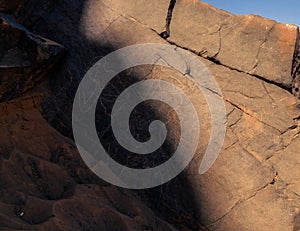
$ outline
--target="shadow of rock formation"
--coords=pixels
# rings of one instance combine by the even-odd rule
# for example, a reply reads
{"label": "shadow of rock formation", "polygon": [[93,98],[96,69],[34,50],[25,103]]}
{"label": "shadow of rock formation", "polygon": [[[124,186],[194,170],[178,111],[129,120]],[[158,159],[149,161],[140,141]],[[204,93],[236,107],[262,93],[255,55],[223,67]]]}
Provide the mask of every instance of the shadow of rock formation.
{"label": "shadow of rock formation", "polygon": [[[7,230],[23,229],[48,230],[247,230],[295,230],[298,224],[295,218],[299,212],[300,179],[299,162],[299,111],[296,100],[291,94],[293,62],[298,71],[294,55],[299,33],[298,27],[255,16],[237,16],[217,9],[205,3],[188,0],[177,0],[172,13],[169,38],[163,38],[159,35],[164,32],[169,1],[144,1],[94,0],[78,1],[64,0],[58,1],[32,0],[8,3],[0,0],[0,10],[14,15],[17,21],[34,33],[62,44],[67,52],[65,58],[59,61],[46,75],[47,79],[37,88],[16,99],[1,104],[0,175],[0,227]],[[202,175],[197,174],[210,137],[210,112],[205,99],[182,74],[171,69],[152,66],[135,67],[117,75],[104,90],[97,105],[96,124],[99,138],[112,157],[121,164],[137,168],[151,167],[167,160],[176,148],[180,129],[179,121],[174,111],[166,104],[148,101],[136,107],[132,114],[130,125],[134,137],[142,142],[149,138],[148,124],[155,119],[163,120],[168,128],[167,139],[160,149],[144,159],[123,149],[115,140],[110,125],[110,112],[118,95],[127,87],[138,81],[150,78],[166,80],[178,86],[193,102],[198,113],[201,126],[201,137],[194,159],[181,174],[166,184],[148,190],[128,190],[112,186],[98,178],[85,166],[72,140],[72,103],[79,83],[88,69],[101,58],[110,52],[126,46],[148,42],[172,45],[183,48],[199,59],[209,69],[221,88],[227,112],[227,130],[223,147],[217,160],[209,171]]]}

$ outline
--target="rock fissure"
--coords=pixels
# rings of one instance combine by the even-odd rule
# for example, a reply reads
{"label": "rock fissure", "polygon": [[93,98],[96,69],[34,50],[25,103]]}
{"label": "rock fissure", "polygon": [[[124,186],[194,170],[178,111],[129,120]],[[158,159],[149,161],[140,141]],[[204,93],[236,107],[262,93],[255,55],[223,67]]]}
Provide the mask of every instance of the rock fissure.
{"label": "rock fissure", "polygon": [[181,46],[170,40],[166,39],[166,41],[170,43],[172,45],[174,45],[183,49],[191,52],[198,56],[208,60],[214,63],[215,64],[222,66],[229,69],[230,70],[246,74],[252,77],[254,77],[263,81],[269,84],[271,84],[281,88],[291,93],[291,89],[283,84],[267,79],[261,76],[259,76],[255,74],[250,74],[249,72],[245,72],[235,68],[229,66],[221,63],[219,60],[214,57],[210,57],[202,54],[204,53],[202,52],[198,52],[189,48]]}
{"label": "rock fissure", "polygon": [[[299,130],[293,122],[298,123],[299,112],[294,106],[294,98],[269,79],[290,85],[290,69],[294,43],[295,27],[278,23],[274,30],[268,31],[274,22],[257,16],[235,16],[218,10],[200,1],[184,0],[176,2],[176,8],[170,18],[170,1],[120,1],[116,0],[87,2],[73,1],[55,2],[52,9],[40,12],[41,5],[50,5],[44,1],[30,0],[30,7],[21,11],[30,10],[25,20],[19,20],[32,31],[60,42],[66,46],[68,54],[63,61],[47,75],[52,90],[48,90],[47,80],[38,90],[47,96],[44,112],[48,122],[43,119],[39,112],[40,107],[39,98],[18,99],[1,104],[0,175],[5,187],[0,188],[1,203],[0,228],[10,224],[11,229],[22,229],[53,230],[62,229],[77,230],[81,229],[98,230],[178,230],[221,230],[291,230],[294,215],[299,212],[299,201],[295,194],[300,195],[298,166]],[[131,82],[152,78],[166,79],[187,93],[193,103],[203,125],[197,153],[187,169],[181,175],[157,189],[147,189],[147,194],[134,194],[129,190],[119,189],[97,178],[79,161],[80,157],[67,129],[71,129],[72,98],[77,85],[96,58],[104,57],[109,51],[139,43],[170,43],[179,54],[182,47],[204,63],[215,77],[224,96],[227,113],[227,130],[223,147],[217,160],[207,174],[198,175],[198,163],[210,138],[209,108],[201,107],[208,104],[195,86],[188,81],[195,71],[190,63],[178,57],[183,71],[178,72],[170,65],[166,67],[159,66],[165,57],[159,57],[154,64],[129,69],[116,78],[128,76],[129,82],[111,82],[99,100],[99,115],[96,122],[101,140],[115,144],[108,131],[111,127],[104,117],[110,116],[110,101]],[[12,213],[11,205],[19,204],[29,195],[44,199],[23,211],[24,223]],[[160,106],[149,108],[149,114],[158,111],[173,129],[178,122],[173,123],[174,115]],[[160,35],[168,21],[171,26],[171,36],[163,40]],[[22,170],[28,158],[35,159],[25,168],[30,177]],[[121,150],[112,145],[107,148],[108,153]],[[49,207],[55,216],[43,222],[42,218],[48,218]],[[219,93],[202,85],[215,96],[222,97]],[[144,131],[143,120],[138,126]],[[52,124],[60,133],[50,127],[48,123]],[[174,140],[180,138],[174,131]],[[32,227],[31,220],[38,224]],[[254,62],[255,55],[260,62]],[[48,203],[54,203],[52,210]],[[286,182],[294,184],[287,187]],[[189,119],[188,111],[184,115]],[[20,147],[16,151],[13,146]]]}
{"label": "rock fissure", "polygon": [[281,133],[281,131],[277,128],[261,120],[255,116],[250,113],[246,111],[241,107],[238,105],[234,103],[230,100],[227,98],[225,98],[223,99],[234,107],[241,111],[242,113],[246,114],[251,117],[265,125],[272,128]]}
{"label": "rock fissure", "polygon": [[260,62],[258,58],[261,52],[261,50],[268,40],[269,37],[271,32],[272,32],[274,28],[277,24],[278,23],[274,23],[271,27],[266,34],[265,38],[259,46],[258,49],[255,59],[255,63],[256,62],[250,71],[247,72],[251,75],[255,73],[256,69],[258,66]]}
{"label": "rock fissure", "polygon": [[299,100],[300,100],[300,35],[298,30],[298,35],[296,43],[295,48],[294,58],[292,66],[292,80],[293,78],[292,85],[292,92],[295,97]]}
{"label": "rock fissure", "polygon": [[[283,89],[292,94],[292,89],[288,86],[268,79],[262,76],[252,73],[255,68],[259,65],[259,62],[256,62],[253,67],[251,71],[243,71],[233,67],[227,65],[218,60],[217,57],[221,50],[222,45],[221,32],[224,25],[220,25],[220,27],[213,33],[219,33],[219,42],[218,51],[212,56],[206,56],[207,51],[205,50],[201,51],[197,51],[180,45],[173,41],[169,39],[170,33],[170,28],[173,10],[176,4],[176,0],[171,0],[169,6],[167,13],[166,22],[165,28],[166,30],[160,33],[155,29],[148,25],[142,22],[131,15],[123,14],[112,8],[106,4],[104,5],[111,10],[118,13],[121,16],[127,19],[138,23],[145,26],[158,35],[170,44],[178,47],[193,53],[198,56],[206,59],[218,65],[220,65],[230,70],[235,71],[249,75],[249,76],[257,78],[267,83],[274,85]],[[259,54],[262,47],[267,41],[270,34],[273,30],[277,23],[275,23],[268,31],[264,40],[259,47],[256,57],[256,61]],[[300,64],[299,67],[300,70]]]}
{"label": "rock fissure", "polygon": [[161,33],[160,34],[161,37],[165,39],[169,37],[170,35],[170,26],[172,18],[173,10],[175,6],[176,2],[176,0],[170,0],[170,3],[168,8],[166,20],[165,31]]}
{"label": "rock fissure", "polygon": [[274,181],[275,178],[273,178],[270,182],[264,185],[255,191],[254,193],[247,197],[241,196],[239,200],[223,215],[214,221],[204,227],[208,229],[214,225],[219,222],[226,217],[231,213],[233,212],[233,210],[245,202],[254,198],[257,194],[271,185],[273,185],[276,180]]}

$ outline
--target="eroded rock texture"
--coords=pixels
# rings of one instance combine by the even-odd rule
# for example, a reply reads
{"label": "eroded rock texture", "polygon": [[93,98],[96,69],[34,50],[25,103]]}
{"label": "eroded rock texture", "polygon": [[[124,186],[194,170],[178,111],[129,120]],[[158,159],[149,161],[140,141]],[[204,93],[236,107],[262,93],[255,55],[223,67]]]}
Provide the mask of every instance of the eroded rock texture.
{"label": "eroded rock texture", "polygon": [[[299,111],[296,100],[286,88],[291,86],[293,58],[298,32],[297,26],[282,24],[256,16],[236,16],[197,1],[187,0],[176,1],[170,26],[170,38],[164,39],[159,35],[164,32],[169,1],[120,0],[54,1],[41,1],[29,0],[19,12],[17,20],[33,31],[62,44],[68,51],[66,58],[53,70],[47,74],[49,88],[52,94],[44,101],[42,109],[47,122],[39,113],[39,101],[44,96],[30,95],[18,100],[1,104],[1,115],[0,202],[0,227],[4,230],[131,230],[265,230],[286,231],[297,230],[300,210],[300,159],[299,154],[300,142]],[[196,108],[201,126],[201,135],[198,148],[193,160],[183,173],[171,181],[157,188],[132,192],[109,185],[93,175],[82,162],[73,141],[65,136],[72,137],[71,122],[72,101],[79,82],[92,64],[111,51],[125,46],[148,42],[175,45],[185,48],[208,68],[221,88],[227,111],[227,132],[221,152],[213,167],[203,175],[198,175],[198,169],[209,140],[211,124],[209,108],[204,97],[188,77],[172,69],[154,65],[133,68],[117,76],[102,95],[97,109],[96,122],[100,139],[118,162],[136,167],[147,166],[152,159],[139,160],[136,156],[125,153],[115,142],[111,133],[109,112],[117,96],[128,86],[138,81],[148,79],[162,79],[174,84],[188,96]],[[159,162],[169,157],[163,153],[175,149],[180,135],[177,118],[167,105],[150,102],[133,112],[133,130],[138,140],[143,141],[149,138],[147,122],[160,117],[171,129],[166,145],[153,156]],[[125,160],[121,154],[126,154]]]}
{"label": "eroded rock texture", "polygon": [[300,100],[300,34],[298,37],[298,41],[297,41],[295,53],[293,67],[292,78],[293,76],[293,86],[292,90],[294,95]]}
{"label": "eroded rock texture", "polygon": [[22,98],[22,99],[0,104],[1,121],[0,162],[0,176],[1,180],[0,189],[0,230],[146,230],[165,230],[176,231],[170,225],[163,221],[129,191],[122,190],[100,181],[87,169],[80,158],[72,141],[62,136],[45,121],[39,111],[39,105],[43,95],[35,93]]}
{"label": "eroded rock texture", "polygon": [[0,100],[1,102],[9,100],[33,88],[41,79],[45,74],[49,68],[53,66],[56,61],[62,56],[64,49],[61,45],[42,37],[35,35],[19,24],[10,17],[0,13]]}
{"label": "eroded rock texture", "polygon": [[[254,15],[242,16],[233,15],[227,12],[219,10],[205,3],[199,3],[195,1],[190,1],[178,0],[173,10],[170,27],[171,33],[168,41],[189,49],[199,54],[204,57],[208,57],[222,63],[224,65],[252,75],[256,75],[276,83],[289,87],[291,86],[291,67],[298,30],[297,26],[293,25],[277,23],[277,22]],[[168,9],[168,1],[152,1],[148,3],[134,0],[125,3],[121,3],[112,0],[107,2],[107,4],[114,7],[127,15],[148,26],[160,33],[165,30],[165,23],[166,11],[161,9]],[[155,14],[150,13],[149,6],[157,9]]]}

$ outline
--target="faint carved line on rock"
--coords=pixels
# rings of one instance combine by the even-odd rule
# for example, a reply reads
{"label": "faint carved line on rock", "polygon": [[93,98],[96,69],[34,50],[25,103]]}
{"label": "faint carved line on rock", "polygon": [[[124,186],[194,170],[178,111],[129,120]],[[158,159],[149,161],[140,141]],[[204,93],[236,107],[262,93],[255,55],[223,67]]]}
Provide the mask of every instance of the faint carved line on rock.
{"label": "faint carved line on rock", "polygon": [[269,186],[273,184],[273,180],[275,179],[272,179],[272,181],[268,183],[267,183],[255,191],[254,193],[247,197],[241,196],[241,197],[226,213],[219,218],[204,227],[208,228],[208,229],[214,225],[219,222],[230,214],[233,210],[244,202],[250,200],[256,196],[259,192],[265,189]]}
{"label": "faint carved line on rock", "polygon": [[285,185],[287,188],[289,190],[296,196],[300,199],[300,194],[289,188],[289,186],[291,186],[296,185],[300,183],[300,181],[296,181],[291,183],[286,183]]}
{"label": "faint carved line on rock", "polygon": [[263,158],[258,154],[255,152],[247,149],[243,144],[243,142],[241,142],[238,136],[234,131],[234,129],[230,127],[232,132],[236,138],[239,145],[242,149],[245,152],[251,156],[259,162],[261,163],[263,162]]}
{"label": "faint carved line on rock", "polygon": [[234,90],[224,90],[224,92],[226,92],[240,94],[240,95],[249,99],[264,99],[264,96],[255,96],[255,97],[248,95],[243,92],[238,91]]}
{"label": "faint carved line on rock", "polygon": [[154,29],[150,26],[142,22],[136,18],[129,14],[125,14],[113,8],[112,8],[108,5],[104,3],[102,3],[102,4],[113,12],[117,13],[117,14],[125,19],[126,19],[139,24],[142,26],[147,28],[154,32],[161,37],[159,32]]}
{"label": "faint carved line on rock", "polygon": [[235,141],[231,144],[228,146],[224,148],[224,152],[225,151],[229,149],[235,145],[239,143],[238,139],[237,141]]}
{"label": "faint carved line on rock", "polygon": [[229,112],[227,113],[226,117],[228,118],[235,110],[235,108],[234,108]]}
{"label": "faint carved line on rock", "polygon": [[[155,31],[158,34],[156,31],[147,25],[143,23],[131,15],[128,15],[121,12],[111,7],[103,2],[101,3],[107,8],[113,12],[114,12],[119,15],[107,26],[109,27],[120,17],[124,17],[122,18],[127,19],[136,23],[138,23],[150,29]],[[106,28],[105,30],[107,30]]]}
{"label": "faint carved line on rock", "polygon": [[256,69],[260,63],[259,59],[258,58],[261,51],[261,50],[268,40],[270,35],[270,34],[273,30],[277,24],[278,23],[274,23],[271,27],[267,32],[265,37],[261,44],[259,45],[257,53],[255,58],[255,62],[254,66],[246,73],[253,74],[254,74],[256,70]]}
{"label": "faint carved line on rock", "polygon": [[275,100],[273,98],[268,90],[265,85],[265,82],[262,82],[263,87],[268,96],[272,101],[275,105],[277,105]]}
{"label": "faint carved line on rock", "polygon": [[300,134],[300,130],[294,134],[290,141],[281,148],[275,152],[270,156],[265,159],[268,160],[277,155],[281,153],[287,149],[299,136]]}
{"label": "faint carved line on rock", "polygon": [[211,34],[208,35],[214,35],[212,34],[218,33],[219,43],[218,48],[218,52],[217,50],[216,54],[213,55],[213,58],[215,58],[215,60],[221,51],[222,45],[222,38],[221,33],[224,26],[224,24],[221,24],[217,31]]}
{"label": "faint carved line on rock", "polygon": [[258,121],[267,126],[272,128],[281,133],[281,131],[280,130],[276,128],[271,125],[270,125],[263,121],[259,118],[251,114],[241,107],[227,98],[224,97],[224,100],[233,106],[238,109],[243,113],[244,113]]}
{"label": "faint carved line on rock", "polygon": [[106,33],[107,30],[121,17],[122,17],[122,15],[118,15],[117,17],[112,20],[109,24],[102,32],[102,34]]}
{"label": "faint carved line on rock", "polygon": [[238,121],[241,121],[242,117],[243,116],[239,117],[236,121],[229,125],[230,129],[231,128],[240,122]]}

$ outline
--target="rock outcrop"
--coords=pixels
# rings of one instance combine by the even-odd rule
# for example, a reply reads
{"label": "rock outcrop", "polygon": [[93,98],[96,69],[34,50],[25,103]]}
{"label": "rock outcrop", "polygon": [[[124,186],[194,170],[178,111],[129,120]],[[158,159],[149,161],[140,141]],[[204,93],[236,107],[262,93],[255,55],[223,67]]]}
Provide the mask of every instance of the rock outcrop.
{"label": "rock outcrop", "polygon": [[[223,65],[252,75],[256,75],[270,81],[289,87],[291,86],[291,68],[298,30],[297,26],[289,24],[284,24],[255,15],[241,16],[234,15],[224,11],[221,11],[205,3],[200,4],[195,1],[181,1],[179,0],[174,7],[170,27],[171,33],[168,41],[179,46],[187,48],[200,55],[215,60]],[[111,6],[156,31],[161,34],[165,29],[166,10],[161,9],[168,9],[168,1],[152,1],[148,3],[140,1],[137,4],[135,0],[122,3],[112,0],[105,3]],[[150,8],[157,9],[155,14],[147,10]]]}
{"label": "rock outcrop", "polygon": [[37,84],[46,73],[64,53],[64,48],[60,45],[52,41],[32,33],[8,16],[0,13],[0,102],[6,101],[20,95],[36,86]]}
{"label": "rock outcrop", "polygon": [[[164,230],[256,230],[293,231],[299,226],[300,198],[300,158],[297,154],[300,147],[299,111],[296,100],[289,90],[292,83],[292,68],[294,62],[294,91],[297,78],[297,60],[294,56],[298,35],[297,26],[282,24],[256,16],[236,16],[201,2],[189,0],[177,0],[173,9],[169,36],[166,40],[159,35],[164,32],[169,1],[120,0],[48,1],[51,9],[44,9],[45,1],[29,0],[18,12],[16,19],[32,31],[62,44],[68,51],[66,57],[47,75],[51,96],[28,95],[14,101],[1,103],[0,176],[0,228],[4,230]],[[187,77],[193,70],[184,75],[170,68],[155,66],[134,67],[117,76],[106,89],[97,108],[96,122],[101,142],[120,163],[132,162],[133,167],[138,158],[125,152],[113,139],[109,112],[117,97],[125,88],[138,81],[148,79],[162,79],[175,85],[183,91],[195,105],[201,126],[201,138],[194,158],[184,172],[170,182],[153,189],[131,191],[112,186],[93,175],[83,163],[72,140],[71,111],[75,92],[80,81],[90,66],[112,50],[139,43],[151,43],[170,44],[183,48],[205,65],[213,75],[222,91],[227,113],[227,129],[224,143],[217,161],[205,174],[199,175],[198,170],[210,137],[210,111],[205,98]],[[147,126],[152,118],[160,118],[172,129],[166,146],[151,157],[159,159],[167,151],[174,150],[180,134],[177,118],[168,106],[151,103],[136,110],[133,119],[142,119],[135,123],[136,138],[143,140],[149,137]],[[121,151],[127,158],[118,157]],[[147,166],[150,159],[141,162]],[[40,115],[40,108],[46,120]],[[39,101],[44,98],[41,108]]]}
{"label": "rock outcrop", "polygon": [[1,127],[0,156],[0,230],[7,230],[129,230],[142,230],[146,229],[176,231],[173,227],[160,219],[131,192],[116,188],[98,179],[86,168],[76,150],[73,141],[62,136],[56,131],[44,120],[39,111],[39,107],[43,94],[36,92],[20,99],[0,104],[1,117],[0,121]]}

